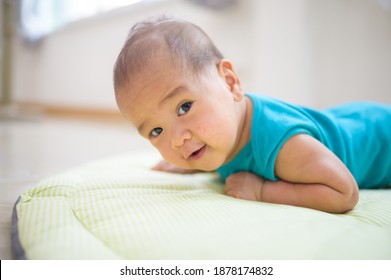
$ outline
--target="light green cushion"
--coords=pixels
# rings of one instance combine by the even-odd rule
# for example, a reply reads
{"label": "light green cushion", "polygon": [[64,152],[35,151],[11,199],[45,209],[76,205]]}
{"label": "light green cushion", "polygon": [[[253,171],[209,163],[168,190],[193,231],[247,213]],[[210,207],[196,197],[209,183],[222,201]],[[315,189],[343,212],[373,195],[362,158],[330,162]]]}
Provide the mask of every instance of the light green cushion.
{"label": "light green cushion", "polygon": [[31,259],[391,259],[391,190],[361,190],[359,203],[353,211],[342,215],[335,215],[304,208],[240,200],[225,196],[222,192],[223,184],[214,173],[187,175],[171,174],[149,170],[151,166],[158,161],[158,155],[141,153],[101,160],[44,180],[22,195],[16,209],[18,239],[26,258]]}

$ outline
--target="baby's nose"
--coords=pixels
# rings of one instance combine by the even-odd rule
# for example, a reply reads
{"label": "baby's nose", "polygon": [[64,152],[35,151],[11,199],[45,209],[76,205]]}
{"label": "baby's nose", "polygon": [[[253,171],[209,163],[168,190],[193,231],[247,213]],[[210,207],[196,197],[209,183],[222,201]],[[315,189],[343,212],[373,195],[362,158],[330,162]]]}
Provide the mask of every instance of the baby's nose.
{"label": "baby's nose", "polygon": [[173,149],[178,149],[182,147],[186,142],[186,141],[191,139],[191,133],[189,130],[181,128],[178,128],[173,131],[171,139],[171,145]]}

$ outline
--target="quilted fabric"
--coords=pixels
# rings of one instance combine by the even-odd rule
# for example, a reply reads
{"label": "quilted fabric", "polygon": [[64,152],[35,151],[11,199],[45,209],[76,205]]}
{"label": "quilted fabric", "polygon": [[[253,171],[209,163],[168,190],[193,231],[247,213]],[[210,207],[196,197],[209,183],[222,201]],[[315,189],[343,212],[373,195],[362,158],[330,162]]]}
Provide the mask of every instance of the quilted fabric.
{"label": "quilted fabric", "polygon": [[222,192],[223,185],[215,173],[210,173],[187,175],[171,174],[149,170],[159,157],[155,154],[141,153],[100,160],[44,180],[22,195],[14,208],[14,248],[19,258],[36,259],[391,259],[391,190],[361,190],[359,203],[353,211],[342,215],[335,215],[304,208],[240,200],[225,196]]}

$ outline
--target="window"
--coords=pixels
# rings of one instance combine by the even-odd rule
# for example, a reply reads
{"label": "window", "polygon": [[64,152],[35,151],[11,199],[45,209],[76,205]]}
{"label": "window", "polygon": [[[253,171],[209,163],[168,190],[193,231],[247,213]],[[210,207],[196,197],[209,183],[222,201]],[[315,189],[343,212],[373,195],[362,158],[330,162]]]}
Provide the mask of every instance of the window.
{"label": "window", "polygon": [[31,42],[37,41],[46,35],[64,26],[69,23],[83,18],[92,16],[113,9],[133,4],[143,1],[143,0],[70,0],[21,0],[20,13],[20,26],[22,37]]}

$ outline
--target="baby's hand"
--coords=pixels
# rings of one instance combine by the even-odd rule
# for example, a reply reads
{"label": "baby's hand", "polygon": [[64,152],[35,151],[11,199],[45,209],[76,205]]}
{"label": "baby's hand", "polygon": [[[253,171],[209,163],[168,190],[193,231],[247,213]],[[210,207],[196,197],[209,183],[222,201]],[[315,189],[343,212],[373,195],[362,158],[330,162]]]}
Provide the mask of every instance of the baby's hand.
{"label": "baby's hand", "polygon": [[180,168],[171,164],[168,162],[164,160],[162,160],[154,166],[153,165],[152,170],[168,172],[174,173],[185,174],[192,174],[200,171],[197,170],[187,169]]}
{"label": "baby's hand", "polygon": [[239,172],[233,174],[226,179],[224,190],[226,195],[237,198],[247,200],[262,201],[262,187],[264,183],[264,179],[252,173],[248,172]]}

